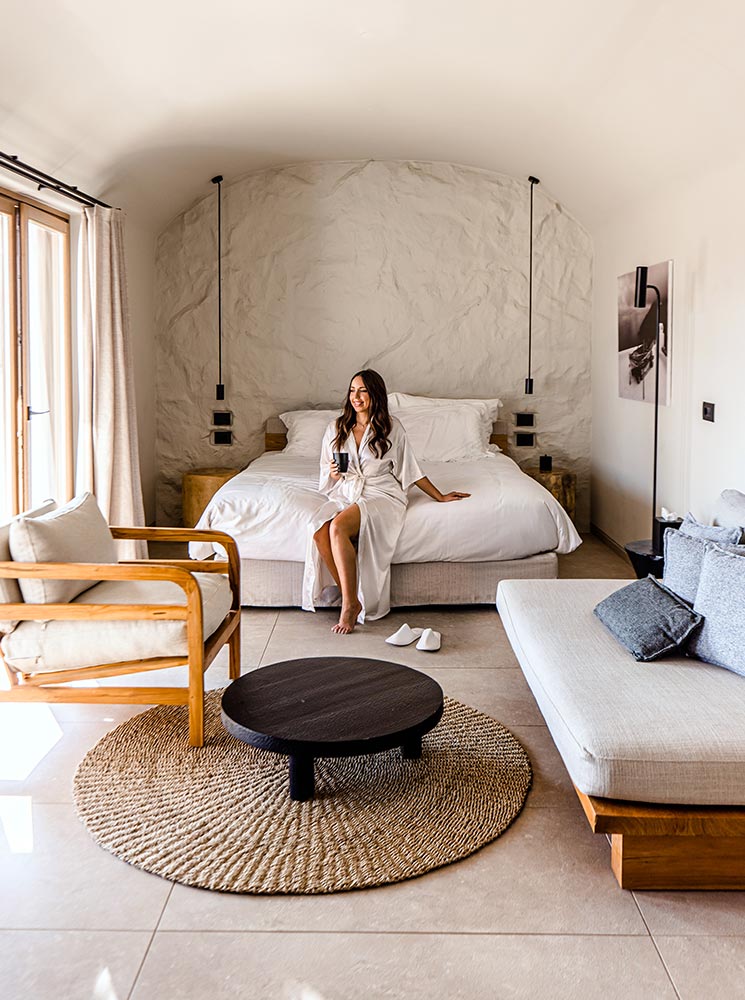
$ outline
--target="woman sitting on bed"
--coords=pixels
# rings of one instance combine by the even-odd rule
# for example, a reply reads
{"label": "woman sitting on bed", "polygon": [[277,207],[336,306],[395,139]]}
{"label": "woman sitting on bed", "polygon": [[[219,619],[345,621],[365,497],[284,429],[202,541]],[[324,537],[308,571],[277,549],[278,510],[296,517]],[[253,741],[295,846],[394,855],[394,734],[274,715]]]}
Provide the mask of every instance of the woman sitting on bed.
{"label": "woman sitting on bed", "polygon": [[[409,446],[401,423],[389,414],[386,387],[382,377],[374,370],[363,370],[353,377],[341,416],[327,428],[322,445],[319,490],[329,498],[313,519],[310,530],[303,585],[303,609],[312,611],[321,591],[320,574],[322,560],[341,590],[341,616],[332,631],[342,634],[352,633],[356,623],[384,617],[390,611],[390,567],[407,506],[407,490],[412,483],[439,503],[467,498],[469,494],[453,491],[443,495],[423,474]],[[333,452],[347,452],[349,470],[343,475],[333,459]]]}

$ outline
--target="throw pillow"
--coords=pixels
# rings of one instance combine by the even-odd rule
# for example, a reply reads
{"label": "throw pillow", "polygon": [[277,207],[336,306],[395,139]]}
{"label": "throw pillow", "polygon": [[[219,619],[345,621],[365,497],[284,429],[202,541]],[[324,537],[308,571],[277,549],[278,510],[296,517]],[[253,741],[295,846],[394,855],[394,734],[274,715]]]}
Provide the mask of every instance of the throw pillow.
{"label": "throw pillow", "polygon": [[745,494],[737,490],[729,489],[722,492],[715,506],[715,519],[718,525],[722,525],[730,527],[739,527],[745,534]]}
{"label": "throw pillow", "polygon": [[679,530],[682,534],[718,543],[731,544],[739,544],[742,533],[740,527],[733,527],[705,525],[700,522],[690,513],[687,513]]}
{"label": "throw pillow", "polygon": [[[23,603],[23,597],[17,578],[0,578],[0,605],[10,603]],[[12,561],[9,539],[10,535],[10,523],[0,526],[0,562],[7,562]],[[48,500],[38,508],[25,512],[22,516],[33,518],[53,511],[57,504],[52,500]],[[0,620],[0,635],[13,631],[19,621],[13,620]]]}
{"label": "throw pillow", "polygon": [[323,438],[330,423],[338,418],[341,410],[301,410],[285,412],[279,415],[287,429],[287,444],[282,454],[319,460]]}
{"label": "throw pillow", "polygon": [[594,610],[595,614],[621,644],[639,661],[651,661],[677,650],[701,623],[701,615],[695,612],[681,599],[652,576],[636,581],[612,594],[597,605]]}
{"label": "throw pillow", "polygon": [[704,623],[700,631],[692,637],[688,649],[690,655],[745,676],[745,557],[741,554],[715,546],[710,546],[704,557],[694,608],[695,612],[704,616]]}
{"label": "throw pillow", "polygon": [[[116,545],[108,526],[93,496],[85,492],[54,512],[35,518],[21,517],[10,524],[10,549],[14,562],[72,562],[117,563]],[[19,584],[25,602],[37,604],[66,603],[96,584],[97,580],[20,579]]]}
{"label": "throw pillow", "polygon": [[696,597],[703,560],[708,544],[704,539],[690,536],[673,529],[667,529],[664,534],[664,573],[663,582],[665,586],[691,605],[693,605]]}

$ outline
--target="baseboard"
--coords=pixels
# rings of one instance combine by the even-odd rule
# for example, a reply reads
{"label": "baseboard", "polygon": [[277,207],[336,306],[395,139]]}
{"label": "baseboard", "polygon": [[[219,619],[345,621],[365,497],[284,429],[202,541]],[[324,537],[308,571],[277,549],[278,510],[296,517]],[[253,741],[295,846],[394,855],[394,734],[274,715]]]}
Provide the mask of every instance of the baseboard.
{"label": "baseboard", "polygon": [[591,522],[590,529],[591,533],[598,538],[618,555],[625,560],[627,559],[627,555],[623,546],[606,533],[596,525]]}

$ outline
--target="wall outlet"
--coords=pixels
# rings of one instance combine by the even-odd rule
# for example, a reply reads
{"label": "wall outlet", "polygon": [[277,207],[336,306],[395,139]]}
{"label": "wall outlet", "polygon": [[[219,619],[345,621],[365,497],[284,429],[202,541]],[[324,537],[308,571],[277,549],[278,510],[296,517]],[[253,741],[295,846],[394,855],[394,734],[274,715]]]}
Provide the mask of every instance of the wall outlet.
{"label": "wall outlet", "polygon": [[217,411],[217,410],[212,413],[212,420],[213,426],[224,427],[232,427],[233,417],[232,411],[226,410]]}
{"label": "wall outlet", "polygon": [[517,432],[515,435],[515,443],[517,447],[535,447],[535,434],[531,432]]}
{"label": "wall outlet", "polygon": [[710,402],[703,402],[702,407],[702,416],[703,420],[713,422],[715,421],[715,404]]}
{"label": "wall outlet", "polygon": [[231,430],[213,430],[211,433],[211,443],[214,445],[232,445],[233,441],[233,434]]}
{"label": "wall outlet", "polygon": [[514,414],[515,420],[515,426],[520,427],[535,427],[535,414],[531,412],[518,412]]}

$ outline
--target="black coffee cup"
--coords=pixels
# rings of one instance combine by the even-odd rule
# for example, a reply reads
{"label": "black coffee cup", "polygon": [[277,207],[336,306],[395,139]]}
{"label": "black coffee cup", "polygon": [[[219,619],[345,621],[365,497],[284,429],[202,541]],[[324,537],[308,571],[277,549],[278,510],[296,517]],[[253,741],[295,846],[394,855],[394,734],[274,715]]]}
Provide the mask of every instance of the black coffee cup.
{"label": "black coffee cup", "polygon": [[333,452],[333,459],[337,466],[340,473],[345,473],[348,471],[349,459],[349,454],[346,452]]}

